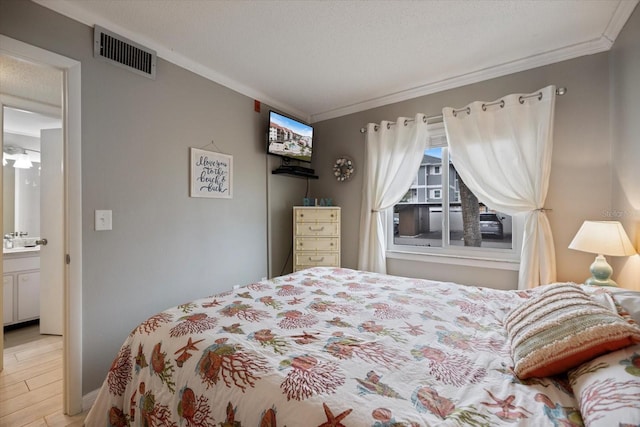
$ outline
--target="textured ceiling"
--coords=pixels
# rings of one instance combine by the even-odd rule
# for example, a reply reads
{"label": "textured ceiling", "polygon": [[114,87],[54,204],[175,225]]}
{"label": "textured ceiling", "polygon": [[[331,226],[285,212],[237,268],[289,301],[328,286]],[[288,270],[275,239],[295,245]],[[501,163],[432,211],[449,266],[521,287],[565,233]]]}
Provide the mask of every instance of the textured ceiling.
{"label": "textured ceiling", "polygon": [[[60,70],[19,60],[9,56],[0,55],[0,90],[3,104],[11,105],[36,104],[49,110],[53,107],[60,107],[62,98],[62,74]],[[21,108],[12,108],[6,107],[0,113],[3,114],[3,120],[4,146],[13,145],[36,151],[40,151],[40,129],[61,128],[61,119],[25,110]]]}
{"label": "textured ceiling", "polygon": [[608,49],[639,0],[464,0],[384,1],[286,0],[282,1],[150,0],[34,0],[40,4],[90,25],[97,24],[156,50],[160,56],[244,94],[311,121],[317,121],[525,69]]}
{"label": "textured ceiling", "polygon": [[62,96],[62,73],[56,69],[42,66],[16,59],[10,56],[0,55],[0,91],[2,94],[14,96],[30,100],[57,107],[61,106]]}

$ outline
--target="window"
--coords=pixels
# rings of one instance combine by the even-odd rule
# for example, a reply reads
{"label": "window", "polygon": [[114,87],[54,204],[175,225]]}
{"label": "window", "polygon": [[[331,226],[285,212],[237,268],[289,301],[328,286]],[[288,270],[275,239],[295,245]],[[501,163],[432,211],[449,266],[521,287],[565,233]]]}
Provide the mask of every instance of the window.
{"label": "window", "polygon": [[431,189],[429,192],[429,198],[430,200],[441,199],[442,195],[441,194],[441,189]]}
{"label": "window", "polygon": [[459,177],[451,160],[445,138],[441,138],[434,144],[432,135],[430,148],[425,150],[416,180],[401,201],[392,208],[394,220],[390,222],[388,251],[391,258],[398,257],[398,253],[427,254],[460,258],[506,261],[511,263],[504,268],[517,269],[515,262],[519,259],[519,239],[514,239],[519,228],[518,221],[508,215],[494,211],[483,205],[466,187]]}

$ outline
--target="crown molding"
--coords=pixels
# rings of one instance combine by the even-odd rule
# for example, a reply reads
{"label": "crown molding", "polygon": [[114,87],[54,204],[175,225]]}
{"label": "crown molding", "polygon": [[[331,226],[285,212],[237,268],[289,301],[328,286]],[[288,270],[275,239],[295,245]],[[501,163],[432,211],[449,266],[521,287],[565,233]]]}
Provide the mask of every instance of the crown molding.
{"label": "crown molding", "polygon": [[588,55],[610,50],[615,40],[638,4],[640,0],[619,0],[616,10],[600,38],[531,56],[502,64],[434,82],[358,103],[324,112],[312,114],[309,122],[313,123],[363,111],[370,109],[427,95],[498,77]]}
{"label": "crown molding", "polygon": [[390,104],[399,102],[471,84],[506,75],[609,50],[621,30],[640,0],[620,0],[614,14],[602,35],[597,39],[534,55],[501,64],[418,86],[394,93],[322,112],[310,114],[274,99],[260,91],[245,85],[179,54],[141,35],[123,28],[107,20],[80,8],[66,0],[31,0],[38,4],[91,27],[99,25],[156,50],[158,56],[181,67],[251,98],[258,100],[284,112],[312,123],[343,116]]}
{"label": "crown molding", "polygon": [[243,84],[231,78],[186,57],[142,35],[124,28],[110,21],[79,7],[74,3],[63,0],[52,1],[48,0],[31,0],[39,5],[93,28],[94,25],[98,25],[156,51],[157,56],[165,60],[250,98],[257,100],[272,107],[309,122],[310,118],[309,114],[277,100],[258,90]]}
{"label": "crown molding", "polygon": [[324,112],[311,115],[311,123],[317,122],[347,115],[386,105],[403,101],[495,78],[579,57],[609,50],[614,43],[608,38],[603,36],[598,39],[550,51],[483,69],[437,81],[384,96]]}
{"label": "crown molding", "polygon": [[620,0],[618,5],[607,27],[603,33],[603,37],[605,37],[613,43],[633,12],[640,0]]}

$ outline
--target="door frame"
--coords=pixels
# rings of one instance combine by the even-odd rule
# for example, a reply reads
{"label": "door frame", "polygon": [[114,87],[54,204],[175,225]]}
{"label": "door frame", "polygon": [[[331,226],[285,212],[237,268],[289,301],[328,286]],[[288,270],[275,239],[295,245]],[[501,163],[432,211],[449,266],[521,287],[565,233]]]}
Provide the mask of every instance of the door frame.
{"label": "door frame", "polygon": [[[81,62],[0,34],[0,54],[59,69],[62,73],[62,111],[64,163],[63,167],[64,181],[64,236],[65,266],[63,308],[64,313],[63,342],[63,410],[65,414],[74,415],[83,411],[82,378],[82,214],[81,151]],[[2,115],[0,115],[0,127],[2,124]],[[3,270],[0,262],[0,276]],[[0,350],[4,349],[0,340]],[[2,369],[2,360],[0,360],[0,369]]]}

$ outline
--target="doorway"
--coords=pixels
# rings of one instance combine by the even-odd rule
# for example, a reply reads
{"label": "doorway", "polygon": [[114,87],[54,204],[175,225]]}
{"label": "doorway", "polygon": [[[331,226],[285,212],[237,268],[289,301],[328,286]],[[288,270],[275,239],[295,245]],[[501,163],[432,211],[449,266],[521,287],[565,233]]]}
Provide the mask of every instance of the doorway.
{"label": "doorway", "polygon": [[3,324],[17,327],[29,321],[38,320],[40,333],[44,335],[63,335],[63,276],[64,272],[63,229],[63,190],[61,109],[59,105],[44,104],[48,97],[53,101],[62,99],[62,76],[61,71],[22,62],[4,56],[0,58],[3,67],[10,66],[19,76],[41,75],[39,86],[29,82],[26,86],[37,100],[29,101],[30,107],[39,102],[38,111],[23,109],[25,98],[14,95],[27,95],[16,82],[3,82],[4,93],[11,92],[11,98],[3,101],[3,187]]}
{"label": "doorway", "polygon": [[[63,263],[63,384],[63,410],[65,414],[77,414],[83,411],[82,382],[82,276],[81,240],[82,236],[81,199],[81,153],[80,90],[81,66],[79,62],[40,48],[0,35],[0,59],[14,60],[55,69],[60,71],[62,135],[63,156],[61,164],[63,171],[63,248],[64,258],[59,261]],[[16,96],[0,94],[0,104],[10,104],[18,98]],[[0,329],[0,352],[2,352],[2,333]],[[2,369],[2,358],[0,358],[0,369]],[[2,125],[2,115],[0,115],[0,125]],[[36,102],[32,106],[41,104]],[[7,74],[3,71],[3,77]]]}

